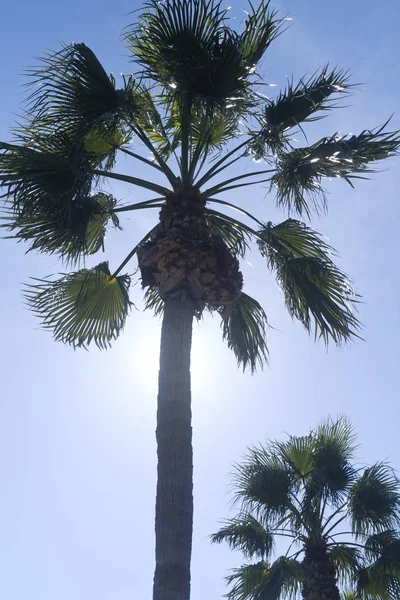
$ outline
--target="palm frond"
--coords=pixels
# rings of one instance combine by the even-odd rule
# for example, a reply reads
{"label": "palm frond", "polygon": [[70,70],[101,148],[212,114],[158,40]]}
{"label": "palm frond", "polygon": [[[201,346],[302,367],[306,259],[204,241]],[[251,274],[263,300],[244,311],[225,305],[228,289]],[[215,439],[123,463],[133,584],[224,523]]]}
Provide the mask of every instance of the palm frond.
{"label": "palm frond", "polygon": [[275,600],[295,598],[297,594],[300,590],[302,578],[301,565],[297,561],[289,559],[285,557],[280,557],[274,563],[270,564],[264,561],[254,564],[245,565],[233,570],[231,574],[226,578],[228,585],[232,585],[232,587],[226,596],[231,600]]}
{"label": "palm frond", "polygon": [[173,88],[179,84],[187,93],[186,84],[189,88],[191,83],[195,83],[196,77],[191,81],[191,73],[195,67],[202,69],[207,55],[224,26],[226,10],[221,9],[220,2],[201,0],[168,0],[161,4],[153,0],[145,3],[145,9],[136,24],[126,29],[125,40],[129,49],[133,54],[137,62],[152,79]]}
{"label": "palm frond", "polygon": [[220,152],[226,144],[230,143],[238,135],[238,117],[232,106],[210,112],[199,107],[192,110],[191,125],[191,129],[192,145],[200,150],[202,155],[207,155],[211,152],[215,151]]}
{"label": "palm frond", "polygon": [[259,237],[258,246],[262,255],[266,257],[269,268],[274,269],[278,268],[283,256],[294,259],[299,258],[305,258],[322,259],[334,253],[334,249],[323,240],[321,234],[313,230],[300,221],[293,219],[288,219],[277,225],[268,222],[265,227],[258,232]]}
{"label": "palm frond", "polygon": [[297,149],[279,156],[277,173],[271,178],[271,189],[275,189],[276,193],[277,204],[300,214],[305,213],[310,214],[310,203],[317,209],[326,207],[326,196],[321,184],[322,178],[342,178],[353,187],[352,180],[360,176],[356,174],[375,172],[375,163],[397,154],[400,147],[400,132],[384,132],[385,125],[372,131],[366,130],[359,135],[325,138],[310,147]]}
{"label": "palm frond", "polygon": [[328,500],[331,506],[336,507],[342,504],[356,478],[356,472],[351,462],[354,455],[354,431],[350,423],[344,417],[336,420],[329,419],[318,427],[313,436],[312,467],[305,485],[303,504],[305,508],[314,501]]}
{"label": "palm frond", "polygon": [[157,287],[147,286],[144,291],[145,310],[149,310],[153,311],[154,315],[158,317],[163,315],[164,309],[164,301],[161,296]]}
{"label": "palm frond", "polygon": [[271,8],[271,4],[269,0],[261,0],[256,9],[249,1],[249,8],[244,23],[245,29],[241,34],[239,39],[241,54],[247,65],[250,72],[254,72],[257,64],[261,60],[272,41],[278,37],[282,30],[282,25],[284,20],[277,18],[277,12]]}
{"label": "palm frond", "polygon": [[338,574],[338,581],[342,586],[353,583],[357,573],[363,563],[363,558],[359,549],[345,544],[338,544],[329,548],[329,553],[337,574]]}
{"label": "palm frond", "polygon": [[371,535],[364,541],[364,548],[367,559],[373,561],[380,557],[387,549],[393,548],[400,549],[400,540],[398,531],[387,529],[385,530]]}
{"label": "palm frond", "polygon": [[243,464],[237,465],[234,476],[235,502],[241,502],[245,511],[258,511],[266,517],[266,523],[284,515],[290,510],[290,497],[292,485],[292,478],[281,458],[273,452],[271,448],[262,446],[251,450]]}
{"label": "palm frond", "polygon": [[41,65],[28,70],[27,74],[31,78],[27,85],[34,91],[27,97],[27,125],[22,125],[21,133],[37,128],[41,131],[53,132],[59,130],[77,133],[81,136],[99,128],[114,132],[119,131],[124,120],[131,120],[138,111],[136,99],[136,84],[132,77],[123,77],[123,87],[116,90],[116,83],[113,77],[108,77],[102,66],[92,50],[82,43],[64,46],[57,52],[50,52],[40,59]]}
{"label": "palm frond", "polygon": [[251,74],[248,68],[248,59],[242,55],[239,35],[226,26],[226,10],[221,7],[221,2],[212,0],[168,0],[162,3],[150,0],[136,25],[126,31],[126,42],[145,74],[161,85],[168,101],[185,97],[194,103],[199,102],[211,108],[234,106],[240,113],[253,104],[248,93],[249,84],[248,78]]}
{"label": "palm frond", "polygon": [[269,557],[273,549],[274,543],[274,539],[273,534],[266,529],[259,520],[247,513],[243,513],[237,518],[225,522],[223,527],[217,532],[211,536],[212,543],[219,543],[226,541],[231,549],[240,550],[248,558],[256,557],[265,560]]}
{"label": "palm frond", "polygon": [[171,103],[166,112],[161,100],[157,95],[153,94],[151,89],[141,84],[138,89],[138,101],[140,108],[136,120],[137,125],[142,129],[156,149],[159,154],[164,160],[168,160],[180,143],[180,120],[179,109],[176,104]]}
{"label": "palm frond", "polygon": [[20,217],[31,216],[37,213],[41,216],[48,215],[54,218],[59,216],[65,219],[69,218],[74,207],[83,207],[90,195],[91,188],[95,180],[93,173],[94,165],[100,158],[95,159],[74,143],[66,136],[62,134],[35,139],[35,149],[6,143],[0,143],[0,186],[5,188],[7,201],[15,213]]}
{"label": "palm frond", "polygon": [[269,223],[258,234],[263,241],[259,243],[260,252],[267,258],[269,266],[275,270],[278,283],[284,294],[287,308],[291,316],[299,320],[309,332],[314,328],[315,338],[322,337],[326,345],[330,338],[338,344],[348,341],[352,336],[356,336],[360,325],[352,310],[358,301],[358,296],[352,289],[348,278],[335,266],[330,257],[331,249],[318,234],[297,221],[290,219],[276,226]]}
{"label": "palm frond", "polygon": [[91,269],[84,269],[74,273],[64,275],[61,279],[53,281],[35,279],[35,283],[26,285],[25,295],[28,305],[36,315],[40,317],[42,326],[46,329],[52,330],[55,340],[69,344],[75,347],[88,347],[93,341],[101,350],[110,346],[112,340],[116,339],[123,328],[131,305],[128,294],[130,279],[128,275],[112,277],[107,263],[105,262]]}
{"label": "palm frond", "polygon": [[390,541],[388,539],[382,544],[383,537],[386,532],[382,532],[380,542],[380,555],[375,561],[362,567],[355,573],[354,582],[358,596],[361,600],[397,600],[400,596],[400,541],[398,536]]}
{"label": "palm frond", "polygon": [[275,441],[270,445],[283,461],[291,475],[293,482],[301,482],[306,481],[312,471],[313,463],[313,454],[314,442],[312,434],[307,436],[290,436],[288,440],[283,442]]}
{"label": "palm frond", "polygon": [[354,484],[349,495],[349,510],[353,531],[357,534],[378,533],[387,529],[397,529],[400,524],[400,483],[392,468],[384,463],[378,463],[366,469],[362,475]]}
{"label": "palm frond", "polygon": [[235,256],[244,257],[249,248],[250,236],[245,229],[240,227],[238,223],[231,220],[222,213],[218,213],[212,212],[206,209],[206,217],[207,223],[213,235],[219,236],[221,237],[231,253]]}
{"label": "palm frond", "polygon": [[332,95],[345,93],[352,87],[349,81],[348,73],[338,69],[328,72],[327,64],[320,73],[316,73],[307,80],[302,79],[296,86],[293,82],[288,83],[287,88],[275,98],[267,101],[263,114],[260,120],[261,130],[255,134],[250,146],[258,157],[264,157],[266,153],[281,151],[288,144],[287,132],[301,123],[322,118],[321,116],[311,116],[320,111],[325,111],[338,107],[331,99]]}
{"label": "palm frond", "polygon": [[24,216],[15,215],[11,209],[7,211],[7,205],[4,211],[5,216],[0,217],[5,223],[1,225],[13,234],[9,236],[18,240],[30,243],[28,251],[35,250],[45,253],[60,255],[62,259],[72,263],[76,262],[88,255],[92,255],[104,247],[104,241],[108,223],[110,219],[115,227],[119,227],[119,221],[113,211],[117,201],[111,196],[104,193],[98,193],[87,198],[83,205],[73,205],[70,214],[57,217],[46,212],[42,215],[38,212]]}
{"label": "palm frond", "polygon": [[232,349],[236,357],[238,364],[242,366],[244,370],[249,367],[252,373],[256,370],[257,366],[262,367],[268,360],[268,351],[266,339],[266,332],[268,325],[266,314],[258,302],[243,292],[238,299],[232,311],[228,317],[223,320],[222,324],[223,340],[227,342],[229,348]]}

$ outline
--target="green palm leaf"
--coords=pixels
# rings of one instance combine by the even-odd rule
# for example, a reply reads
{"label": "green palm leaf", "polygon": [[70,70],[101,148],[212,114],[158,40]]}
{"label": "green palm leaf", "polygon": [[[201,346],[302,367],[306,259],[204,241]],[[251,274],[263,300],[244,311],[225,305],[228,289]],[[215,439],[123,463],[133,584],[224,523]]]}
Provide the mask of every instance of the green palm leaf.
{"label": "green palm leaf", "polygon": [[285,557],[280,557],[271,565],[264,561],[254,564],[245,565],[233,570],[231,574],[226,579],[228,584],[233,586],[226,596],[231,600],[275,600],[295,598],[300,589],[302,576],[300,563]]}
{"label": "green palm leaf", "polygon": [[348,583],[353,583],[356,576],[363,562],[363,558],[359,549],[345,544],[337,544],[329,548],[329,553],[337,573],[339,582],[342,586]]}
{"label": "green palm leaf", "polygon": [[247,63],[248,68],[251,72],[259,62],[272,42],[281,33],[283,21],[277,18],[277,11],[270,9],[270,0],[262,0],[255,9],[250,1],[249,6],[244,24],[245,28],[244,32],[240,35],[240,48],[242,57]]}
{"label": "green palm leaf", "polygon": [[157,287],[148,286],[144,289],[145,310],[152,310],[155,316],[162,316],[164,311],[164,301],[161,296]]}
{"label": "green palm leaf", "polygon": [[93,173],[94,165],[100,160],[85,152],[81,147],[73,143],[69,137],[62,134],[34,139],[36,149],[4,143],[0,143],[0,178],[0,185],[6,189],[7,202],[11,205],[14,212],[21,217],[36,215],[65,219],[70,218],[74,207],[83,207],[87,202],[95,177]]}
{"label": "green palm leaf", "polygon": [[322,178],[342,178],[352,186],[352,179],[357,178],[357,174],[373,172],[375,168],[375,163],[397,154],[400,146],[400,132],[384,133],[384,126],[373,131],[366,130],[357,136],[345,137],[333,136],[329,138],[325,138],[310,147],[297,149],[279,156],[277,173],[271,178],[271,188],[275,188],[278,205],[286,207],[290,211],[295,211],[299,214],[305,213],[310,214],[310,202],[317,210],[319,206],[324,208],[326,203],[325,194],[321,184]]}
{"label": "green palm leaf", "polygon": [[73,205],[70,214],[56,218],[45,212],[42,217],[39,212],[22,216],[15,215],[12,210],[5,209],[6,216],[1,218],[7,223],[1,225],[14,234],[10,236],[20,241],[31,242],[28,251],[35,250],[50,254],[58,254],[68,262],[76,262],[88,255],[92,255],[104,247],[104,241],[108,223],[110,218],[115,227],[119,227],[119,221],[113,211],[117,201],[108,194],[98,193],[93,196],[88,197],[82,206]]}
{"label": "green palm leaf", "polygon": [[335,420],[329,419],[318,428],[313,437],[312,466],[309,477],[305,485],[304,505],[314,500],[327,499],[333,507],[341,505],[356,477],[356,472],[351,462],[354,455],[354,431],[350,423],[345,418]]}
{"label": "green palm leaf", "polygon": [[268,100],[261,119],[261,131],[256,134],[250,146],[258,157],[262,157],[269,152],[282,150],[287,143],[287,131],[303,122],[312,121],[323,117],[313,115],[318,112],[336,108],[335,104],[331,101],[331,96],[339,93],[343,94],[351,87],[347,73],[337,69],[328,72],[328,66],[324,66],[320,73],[314,75],[306,81],[302,79],[295,87],[292,82],[288,84],[287,89],[282,92],[274,99]]}
{"label": "green palm leaf", "polygon": [[101,349],[107,348],[112,340],[116,339],[123,328],[131,305],[128,294],[130,279],[128,275],[112,277],[108,267],[108,263],[103,262],[93,269],[84,269],[75,273],[64,275],[61,279],[53,281],[45,280],[36,280],[37,284],[28,284],[25,295],[28,304],[35,314],[41,318],[43,327],[52,330],[55,339],[76,347],[86,347],[93,342]]}
{"label": "green palm leaf", "polygon": [[400,575],[399,562],[395,565],[389,564],[384,560],[380,559],[373,564],[359,570],[355,578],[355,582],[357,593],[357,597],[361,600],[397,600],[400,596]]}
{"label": "green palm leaf", "polygon": [[213,0],[168,0],[162,4],[153,0],[147,3],[146,10],[141,16],[138,24],[126,32],[127,44],[146,74],[163,86],[165,94],[170,98],[182,98],[186,95],[193,102],[199,102],[213,108],[231,106],[239,112],[247,110],[254,102],[248,98],[249,78],[253,73],[253,62],[260,57],[276,33],[277,25],[269,19],[270,14],[266,7],[253,11],[246,24],[246,31],[240,36],[225,25],[227,11],[221,8],[221,3]]}
{"label": "green palm leaf", "polygon": [[127,29],[125,39],[129,48],[139,63],[151,78],[167,86],[172,90],[179,85],[181,90],[185,92],[192,92],[197,82],[196,71],[203,73],[205,65],[208,60],[208,55],[223,28],[226,11],[222,10],[219,2],[200,0],[189,2],[185,0],[170,0],[161,4],[154,0],[150,0],[136,25]]}
{"label": "green palm leaf", "polygon": [[27,116],[31,127],[38,127],[42,130],[52,131],[56,130],[73,131],[81,136],[85,132],[90,132],[98,128],[116,131],[121,125],[122,120],[132,118],[137,112],[138,108],[136,100],[136,84],[131,77],[123,78],[123,88],[117,90],[114,78],[107,75],[93,51],[82,43],[65,46],[59,52],[50,52],[40,59],[42,66],[32,68],[27,72],[31,79],[28,85],[34,89],[27,100]]}
{"label": "green palm leaf", "polygon": [[216,533],[211,536],[212,543],[220,543],[225,540],[231,548],[241,550],[246,557],[250,558],[257,557],[266,560],[273,550],[274,540],[273,535],[267,530],[263,526],[260,521],[249,514],[244,513],[238,518],[226,521],[223,527]]}
{"label": "green palm leaf", "polygon": [[290,436],[286,442],[273,442],[272,447],[282,460],[288,470],[290,471],[293,482],[301,482],[306,481],[309,477],[313,467],[313,451],[314,445],[312,435],[307,436]]}
{"label": "green palm leaf", "polygon": [[352,527],[355,533],[360,534],[368,532],[373,533],[378,533],[387,529],[396,529],[400,523],[400,504],[399,481],[392,468],[384,463],[378,463],[366,469],[362,475],[354,484],[350,492],[349,499],[349,510],[352,522]]}
{"label": "green palm leaf", "polygon": [[322,337],[326,344],[330,338],[339,345],[354,336],[360,325],[352,310],[356,303],[358,297],[351,287],[348,278],[335,266],[330,257],[331,249],[318,234],[297,221],[290,219],[276,226],[269,223],[258,233],[261,239],[259,243],[260,251],[267,259],[268,265],[275,270],[278,282],[284,294],[287,308],[291,316],[297,318],[309,332],[314,328],[315,338]]}
{"label": "green palm leaf", "polygon": [[269,453],[262,447],[251,450],[244,464],[237,466],[234,476],[235,496],[235,501],[241,502],[246,510],[262,511],[268,518],[279,518],[285,516],[290,505],[290,500],[293,481],[290,473],[286,468],[284,463],[279,456],[273,453]]}
{"label": "green palm leaf", "polygon": [[238,364],[242,366],[244,371],[248,366],[253,373],[258,365],[262,367],[268,360],[268,350],[266,340],[266,331],[268,324],[266,315],[260,304],[255,300],[246,294],[242,293],[236,303],[231,313],[222,321],[223,340],[227,342],[229,348],[232,349],[236,357]]}
{"label": "green palm leaf", "polygon": [[232,254],[236,256],[244,257],[249,248],[250,236],[240,225],[227,217],[222,213],[218,213],[206,209],[206,218],[212,234],[221,237]]}

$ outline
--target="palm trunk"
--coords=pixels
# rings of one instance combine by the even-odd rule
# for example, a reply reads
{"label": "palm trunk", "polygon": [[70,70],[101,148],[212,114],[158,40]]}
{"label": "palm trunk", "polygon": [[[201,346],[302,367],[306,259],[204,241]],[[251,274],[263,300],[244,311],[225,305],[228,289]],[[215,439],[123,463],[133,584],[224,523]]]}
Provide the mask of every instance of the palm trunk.
{"label": "palm trunk", "polygon": [[165,301],[161,338],[157,426],[156,432],[158,459],[158,472],[155,525],[156,541],[156,563],[153,593],[153,600],[190,600],[190,569],[192,538],[193,504],[193,461],[191,415],[190,357],[194,308],[185,305],[179,299],[169,299]]}
{"label": "palm trunk", "polygon": [[336,574],[334,566],[327,551],[326,542],[323,540],[307,540],[305,547],[305,556],[302,564],[303,568],[303,581],[302,594],[303,600],[340,600],[340,594],[336,582]]}

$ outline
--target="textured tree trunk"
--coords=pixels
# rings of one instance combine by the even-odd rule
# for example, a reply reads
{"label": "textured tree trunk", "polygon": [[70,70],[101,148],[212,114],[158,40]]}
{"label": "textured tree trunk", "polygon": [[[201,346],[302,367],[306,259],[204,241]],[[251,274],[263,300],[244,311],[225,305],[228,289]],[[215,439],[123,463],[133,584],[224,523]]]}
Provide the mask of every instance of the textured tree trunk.
{"label": "textured tree trunk", "polygon": [[302,564],[304,577],[302,591],[303,600],[340,600],[340,594],[336,582],[336,574],[334,566],[327,551],[326,542],[323,540],[308,540],[305,547],[305,556]]}
{"label": "textured tree trunk", "polygon": [[156,541],[156,566],[154,579],[153,600],[190,600],[190,569],[192,538],[193,504],[193,465],[191,411],[190,366],[190,357],[194,308],[183,304],[180,298],[165,300],[161,339],[157,425],[156,436],[157,440],[158,468],[155,527]]}

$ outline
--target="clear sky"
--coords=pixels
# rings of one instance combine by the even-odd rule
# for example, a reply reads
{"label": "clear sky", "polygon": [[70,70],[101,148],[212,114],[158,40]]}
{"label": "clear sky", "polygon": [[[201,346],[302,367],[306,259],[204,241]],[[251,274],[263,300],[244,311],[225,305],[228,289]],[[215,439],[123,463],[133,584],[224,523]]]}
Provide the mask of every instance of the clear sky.
{"label": "clear sky", "polygon": [[[140,284],[131,290],[137,309],[132,311],[125,330],[108,353],[76,351],[55,343],[23,305],[20,285],[31,276],[39,277],[64,270],[54,258],[25,254],[25,248],[10,241],[1,242],[2,283],[0,297],[2,391],[0,401],[0,597],[9,600],[131,600],[151,598],[154,545],[153,532],[156,456],[154,429],[160,323],[149,314],[142,314]],[[274,328],[269,333],[271,368],[253,376],[237,371],[234,357],[222,343],[218,317],[207,316],[195,327],[193,357],[193,398],[195,469],[195,518],[191,600],[217,600],[225,591],[223,575],[243,560],[224,547],[210,547],[207,536],[218,528],[218,520],[229,515],[228,488],[231,463],[240,459],[248,445],[288,432],[300,435],[326,415],[348,414],[359,433],[361,460],[389,459],[400,469],[398,368],[399,364],[400,221],[398,182],[400,159],[388,162],[386,170],[353,190],[340,181],[331,183],[329,216],[313,220],[313,226],[325,233],[341,254],[340,266],[353,277],[365,303],[359,306],[366,342],[357,342],[340,351],[332,347],[328,353],[287,316],[280,293],[262,261],[254,252],[243,269],[246,279],[245,290],[260,299]],[[295,18],[292,26],[272,47],[263,66],[267,80],[283,87],[287,77],[308,75],[327,61],[350,69],[360,86],[349,101],[349,107],[308,128],[311,142],[336,131],[357,133],[381,124],[394,112],[391,128],[400,128],[399,0],[364,1],[276,0],[275,7]],[[0,24],[0,139],[6,139],[22,99],[21,70],[48,48],[56,49],[59,42],[84,42],[96,52],[108,72],[130,71],[125,52],[118,38],[123,27],[133,20],[138,3],[71,0],[67,2],[4,2]],[[109,235],[106,256],[114,267],[158,216],[153,212],[123,220],[124,233]],[[274,208],[272,200],[261,187],[232,197],[265,220],[284,220]],[[118,198],[135,200],[146,196],[130,188],[114,185],[109,187]],[[233,0],[231,14],[240,24],[244,3]],[[131,174],[132,164],[121,160],[120,169]]]}

